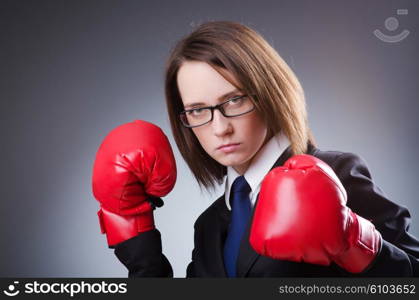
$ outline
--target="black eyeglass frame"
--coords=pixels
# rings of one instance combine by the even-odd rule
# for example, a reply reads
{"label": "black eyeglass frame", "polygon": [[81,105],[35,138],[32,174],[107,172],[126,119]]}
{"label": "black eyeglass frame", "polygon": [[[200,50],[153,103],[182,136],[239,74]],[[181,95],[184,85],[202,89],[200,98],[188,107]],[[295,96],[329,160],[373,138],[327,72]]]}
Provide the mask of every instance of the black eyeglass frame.
{"label": "black eyeglass frame", "polygon": [[[222,114],[223,116],[227,118],[240,116],[251,112],[256,108],[252,100],[253,99],[249,99],[253,105],[252,109],[246,112],[235,115],[226,115],[226,114],[222,106],[227,103],[234,100],[240,99],[245,97],[249,97],[249,95],[241,95],[239,96],[235,96],[221,103],[214,106],[209,106],[196,108],[185,110],[179,113],[179,117],[181,121],[182,125],[183,125],[188,128],[193,128],[202,126],[212,121],[213,120],[214,110],[219,110]],[[211,117],[210,120],[202,124],[193,126],[186,124],[182,118],[182,115],[186,117],[185,113],[196,110],[197,109],[210,109],[211,113]]]}

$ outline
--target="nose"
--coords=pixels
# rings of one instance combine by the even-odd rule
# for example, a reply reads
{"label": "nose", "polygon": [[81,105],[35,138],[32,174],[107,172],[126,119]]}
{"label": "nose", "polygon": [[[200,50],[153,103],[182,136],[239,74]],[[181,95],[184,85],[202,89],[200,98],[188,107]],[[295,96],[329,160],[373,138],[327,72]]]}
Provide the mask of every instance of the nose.
{"label": "nose", "polygon": [[213,115],[213,119],[211,123],[213,130],[214,134],[217,136],[222,136],[232,131],[232,127],[230,119],[222,115],[222,113],[218,110],[214,110]]}

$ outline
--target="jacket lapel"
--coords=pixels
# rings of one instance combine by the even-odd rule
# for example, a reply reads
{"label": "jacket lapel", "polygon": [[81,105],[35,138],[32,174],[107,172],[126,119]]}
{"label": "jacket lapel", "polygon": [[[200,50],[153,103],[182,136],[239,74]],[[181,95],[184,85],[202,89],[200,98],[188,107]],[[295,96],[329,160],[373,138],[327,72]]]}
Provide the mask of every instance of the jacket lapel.
{"label": "jacket lapel", "polygon": [[212,242],[207,245],[215,245],[214,251],[208,251],[207,253],[212,256],[207,261],[213,266],[207,266],[212,270],[213,276],[218,277],[227,277],[227,275],[224,264],[224,246],[227,234],[229,224],[231,217],[231,212],[227,208],[225,201],[225,194],[216,200],[215,210],[217,223],[212,225],[216,227],[209,232],[208,236],[204,240]]}

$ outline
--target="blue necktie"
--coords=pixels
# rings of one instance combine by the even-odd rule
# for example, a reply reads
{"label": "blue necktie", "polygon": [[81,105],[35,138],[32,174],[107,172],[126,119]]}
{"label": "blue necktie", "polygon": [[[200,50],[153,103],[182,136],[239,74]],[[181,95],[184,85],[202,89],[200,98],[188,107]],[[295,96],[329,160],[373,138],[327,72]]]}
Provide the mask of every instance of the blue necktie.
{"label": "blue necktie", "polygon": [[231,189],[230,198],[230,202],[232,209],[232,216],[224,248],[224,262],[228,278],[229,277],[236,277],[236,264],[241,240],[251,213],[251,207],[249,195],[251,188],[243,176],[239,176],[234,181]]}

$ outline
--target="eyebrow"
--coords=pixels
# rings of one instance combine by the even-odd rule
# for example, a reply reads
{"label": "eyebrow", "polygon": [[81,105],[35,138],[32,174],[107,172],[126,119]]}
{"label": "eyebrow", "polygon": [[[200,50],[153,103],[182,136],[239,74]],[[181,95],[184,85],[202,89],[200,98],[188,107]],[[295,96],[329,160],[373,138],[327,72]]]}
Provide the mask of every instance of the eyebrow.
{"label": "eyebrow", "polygon": [[[237,88],[217,98],[218,101],[224,100],[226,98],[240,91]],[[200,102],[195,102],[193,103],[185,104],[184,107],[186,109],[194,107],[203,105],[207,105],[206,103]]]}

